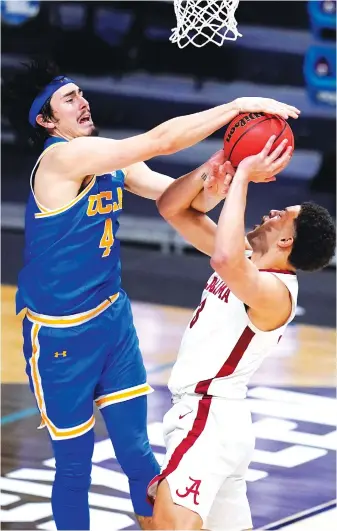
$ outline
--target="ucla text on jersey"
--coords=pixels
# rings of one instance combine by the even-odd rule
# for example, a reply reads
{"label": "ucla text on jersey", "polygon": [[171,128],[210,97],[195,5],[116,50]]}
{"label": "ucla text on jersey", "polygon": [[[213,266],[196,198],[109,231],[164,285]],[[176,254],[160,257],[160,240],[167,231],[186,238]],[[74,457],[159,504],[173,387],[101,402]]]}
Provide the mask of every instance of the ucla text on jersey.
{"label": "ucla text on jersey", "polygon": [[[120,286],[120,245],[116,237],[119,226],[118,218],[122,210],[125,172],[121,169],[111,173],[92,177],[88,185],[69,204],[54,210],[49,210],[39,203],[35,197],[32,184],[25,217],[25,245],[24,266],[18,278],[17,313],[26,307],[37,313],[51,315],[68,315],[87,311],[95,307],[110,296],[119,292]],[[46,148],[38,160],[32,172],[31,182],[40,161],[47,151],[56,147],[59,143],[67,140],[51,137],[46,143]]]}

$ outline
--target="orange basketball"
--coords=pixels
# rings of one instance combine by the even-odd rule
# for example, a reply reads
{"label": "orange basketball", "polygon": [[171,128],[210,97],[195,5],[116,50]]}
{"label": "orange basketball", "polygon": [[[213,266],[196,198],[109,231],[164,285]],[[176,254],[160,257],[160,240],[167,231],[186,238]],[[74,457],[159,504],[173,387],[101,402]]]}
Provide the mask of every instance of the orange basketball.
{"label": "orange basketball", "polygon": [[292,146],[294,149],[294,137],[291,129],[287,121],[277,116],[264,113],[244,113],[239,115],[231,121],[227,128],[224,138],[224,152],[226,157],[232,164],[235,169],[245,157],[257,154],[261,151],[271,136],[276,134],[276,138],[272,149],[275,149],[284,139],[288,139],[287,147]]}

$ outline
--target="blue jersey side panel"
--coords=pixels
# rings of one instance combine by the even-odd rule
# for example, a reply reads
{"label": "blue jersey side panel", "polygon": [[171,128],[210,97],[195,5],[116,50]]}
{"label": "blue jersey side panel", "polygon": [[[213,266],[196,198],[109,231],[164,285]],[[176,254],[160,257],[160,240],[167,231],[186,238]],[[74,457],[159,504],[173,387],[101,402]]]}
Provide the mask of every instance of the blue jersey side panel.
{"label": "blue jersey side panel", "polygon": [[124,172],[119,170],[112,173],[94,177],[88,185],[68,207],[52,211],[42,212],[37,205],[32,191],[26,208],[25,229],[25,245],[24,266],[19,275],[17,299],[17,313],[26,307],[38,313],[49,315],[67,315],[92,309],[106,298],[119,291],[121,282],[120,273],[120,244],[116,237],[119,226],[118,218],[122,210],[122,202],[124,186]]}

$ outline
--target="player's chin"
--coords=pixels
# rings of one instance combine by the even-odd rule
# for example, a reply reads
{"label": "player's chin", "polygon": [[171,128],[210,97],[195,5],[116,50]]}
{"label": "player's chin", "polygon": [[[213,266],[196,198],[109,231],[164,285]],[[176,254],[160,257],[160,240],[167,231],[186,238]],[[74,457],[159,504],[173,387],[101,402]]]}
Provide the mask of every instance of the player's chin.
{"label": "player's chin", "polygon": [[91,121],[87,122],[81,123],[79,125],[80,135],[83,136],[92,136],[96,128],[95,127],[94,123]]}
{"label": "player's chin", "polygon": [[254,237],[256,233],[256,231],[254,230],[252,230],[246,233],[246,237],[249,243],[251,243],[254,238]]}
{"label": "player's chin", "polygon": [[251,236],[253,236],[259,231],[260,225],[254,225],[254,226],[246,235],[248,239]]}

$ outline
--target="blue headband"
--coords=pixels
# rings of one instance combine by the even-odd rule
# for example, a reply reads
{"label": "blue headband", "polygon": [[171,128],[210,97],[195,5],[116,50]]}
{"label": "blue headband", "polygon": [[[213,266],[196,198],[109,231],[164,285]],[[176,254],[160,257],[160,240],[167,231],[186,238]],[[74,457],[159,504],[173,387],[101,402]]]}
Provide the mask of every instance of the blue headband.
{"label": "blue headband", "polygon": [[29,115],[29,122],[33,127],[37,128],[36,118],[40,113],[43,106],[50,97],[60,88],[70,83],[74,83],[73,79],[63,76],[57,76],[37,95],[32,104],[30,108]]}

